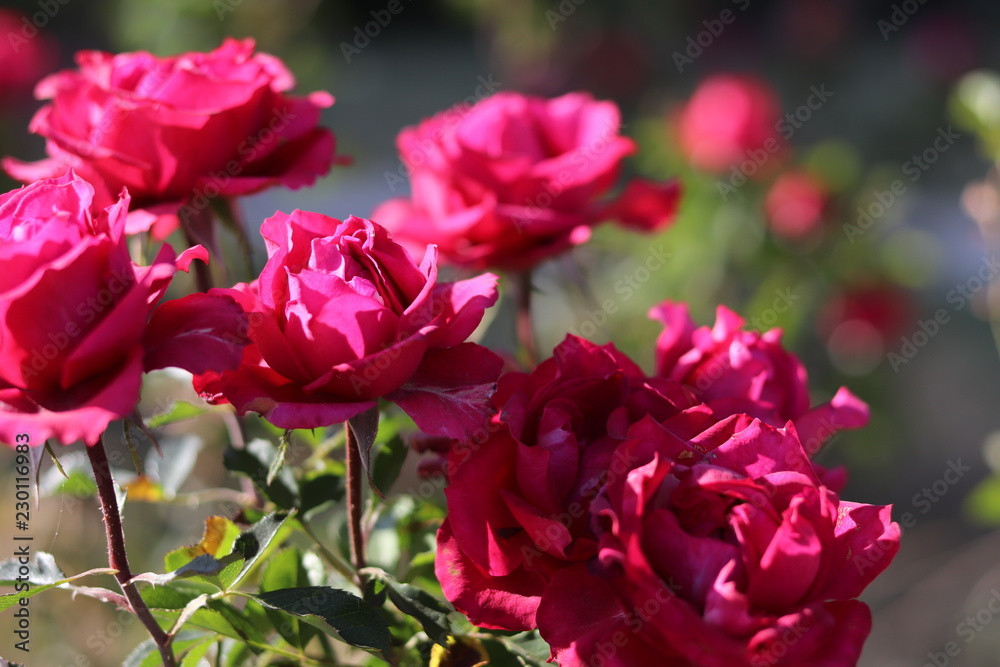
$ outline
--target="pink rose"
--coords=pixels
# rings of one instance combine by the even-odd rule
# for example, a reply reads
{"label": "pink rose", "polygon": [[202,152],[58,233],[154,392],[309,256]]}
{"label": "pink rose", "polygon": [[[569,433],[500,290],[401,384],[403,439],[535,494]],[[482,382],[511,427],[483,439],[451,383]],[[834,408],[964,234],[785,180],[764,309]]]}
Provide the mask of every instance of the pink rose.
{"label": "pink rose", "polygon": [[805,172],[790,172],[782,175],[773,183],[766,196],[764,206],[767,222],[772,231],[778,236],[793,240],[797,240],[813,236],[822,229],[826,214],[830,201],[830,195],[824,184],[815,177]]}
{"label": "pink rose", "polygon": [[692,438],[678,432],[670,421],[660,424],[650,417],[636,424],[610,459],[610,470],[627,471],[610,477],[590,509],[599,542],[597,558],[559,571],[552,577],[538,611],[538,626],[561,667],[670,665],[678,667],[850,667],[856,665],[871,625],[870,609],[856,598],[898,552],[900,529],[890,518],[891,507],[844,502],[818,479],[793,429],[778,429],[737,414]]}
{"label": "pink rose", "polygon": [[464,343],[497,298],[496,277],[489,274],[453,283],[437,282],[437,252],[431,245],[419,267],[379,224],[352,216],[344,222],[315,213],[296,211],[289,215],[278,212],[261,226],[269,258],[258,280],[227,290],[212,290],[235,297],[249,316],[251,344],[245,349],[242,363],[236,370],[196,377],[196,388],[213,401],[228,400],[243,414],[254,410],[281,428],[314,428],[344,421],[374,406],[381,396],[398,403],[428,433],[458,438],[483,426],[489,416],[484,411],[503,361],[479,345]]}
{"label": "pink rose", "polygon": [[706,171],[724,173],[747,162],[751,168],[742,170],[744,174],[752,176],[774,155],[783,151],[785,144],[779,133],[780,115],[780,103],[774,91],[764,82],[750,77],[722,74],[707,78],[698,87],[681,112],[677,122],[680,147],[693,165]]}
{"label": "pink rose", "polygon": [[[237,363],[243,343],[239,338],[240,311],[230,299],[197,294],[156,307],[178,268],[186,269],[193,257],[207,258],[200,245],[176,258],[170,246],[164,246],[150,267],[134,266],[125,243],[124,228],[129,202],[126,195],[105,210],[92,215],[93,187],[70,172],[58,178],[43,180],[0,197],[0,325],[0,441],[14,444],[16,433],[28,433],[33,444],[51,437],[67,444],[80,439],[94,444],[110,422],[131,413],[138,402],[142,372],[172,365],[195,371],[224,368]],[[235,326],[219,326],[218,317],[223,317]]]}
{"label": "pink rose", "polygon": [[598,346],[570,335],[555,349],[555,356],[543,362],[531,373],[508,373],[501,377],[494,402],[497,411],[491,435],[485,442],[453,446],[445,469],[449,473],[448,500],[449,514],[439,532],[436,570],[446,597],[477,626],[522,631],[536,627],[536,612],[553,574],[563,568],[592,559],[597,555],[597,542],[590,525],[589,504],[608,478],[612,455],[634,422],[649,414],[665,420],[693,407],[692,423],[715,422],[715,418],[676,382],[660,378],[646,378],[640,368],[611,345]]}
{"label": "pink rose", "polygon": [[691,318],[686,304],[665,301],[650,311],[650,316],[664,323],[664,329],[658,340],[656,353],[657,373],[687,385],[708,405],[725,414],[745,413],[758,418],[773,426],[780,427],[790,420],[794,422],[799,435],[810,454],[815,453],[825,441],[841,430],[859,428],[868,423],[868,406],[843,386],[828,403],[811,408],[806,370],[798,359],[782,347],[780,328],[762,332],[743,330],[745,320],[723,306],[718,306],[715,327],[697,327]]}
{"label": "pink rose", "polygon": [[401,240],[414,248],[435,242],[446,260],[467,266],[524,269],[589,238],[593,226],[611,217],[646,231],[658,228],[672,221],[680,192],[676,183],[657,184],[635,180],[617,200],[606,197],[617,182],[623,159],[636,151],[634,141],[619,135],[620,115],[614,103],[597,101],[585,93],[572,93],[551,100],[512,93],[498,93],[469,108],[460,105],[402,132],[396,141],[401,157],[410,174],[411,198],[391,200],[381,205],[373,215]]}
{"label": "pink rose", "polygon": [[155,235],[162,239],[177,227],[177,209],[187,203],[197,212],[207,210],[209,197],[246,195],[277,184],[293,188],[307,186],[329,170],[334,154],[334,135],[317,126],[321,110],[334,102],[327,92],[296,98],[285,93],[295,85],[292,75],[276,57],[254,52],[254,41],[227,39],[221,47],[209,53],[188,53],[161,59],[143,51],[116,55],[92,51],[77,53],[78,70],[61,71],[38,83],[36,97],[53,100],[39,110],[30,125],[31,131],[46,137],[49,158],[32,164],[8,158],[2,165],[11,176],[25,182],[63,173],[69,166],[96,186],[98,206],[109,205],[124,186],[131,192],[136,207],[150,210],[130,216],[128,233],[145,230],[156,222]]}

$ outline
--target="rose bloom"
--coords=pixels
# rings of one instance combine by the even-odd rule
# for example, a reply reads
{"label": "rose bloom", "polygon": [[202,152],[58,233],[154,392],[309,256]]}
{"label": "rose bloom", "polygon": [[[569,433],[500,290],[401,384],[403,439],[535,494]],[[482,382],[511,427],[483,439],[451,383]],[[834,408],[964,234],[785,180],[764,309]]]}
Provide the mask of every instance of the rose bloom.
{"label": "rose bloom", "polygon": [[725,414],[746,413],[777,428],[793,420],[799,436],[811,455],[840,430],[862,428],[868,422],[869,412],[867,405],[843,386],[828,403],[811,408],[806,369],[796,357],[784,349],[781,342],[782,330],[774,328],[764,332],[744,330],[745,320],[724,306],[718,306],[715,327],[697,327],[690,316],[687,304],[667,300],[650,310],[650,317],[665,323],[657,342],[656,353],[657,374],[680,382],[694,390],[701,401]]}
{"label": "rose bloom", "polygon": [[195,378],[196,388],[212,402],[229,401],[243,414],[256,411],[281,428],[312,428],[342,422],[377,405],[381,396],[396,402],[428,433],[458,438],[483,427],[488,418],[485,410],[503,360],[479,345],[464,343],[497,298],[496,277],[490,274],[452,283],[437,282],[437,251],[431,245],[419,266],[377,223],[351,216],[344,222],[315,213],[296,211],[290,214],[277,213],[261,226],[269,258],[257,281],[212,293],[228,294],[240,302],[249,318],[251,342],[238,369],[219,374],[209,373]]}
{"label": "rose bloom", "polygon": [[142,51],[117,55],[87,50],[77,54],[78,69],[59,72],[42,80],[35,89],[37,98],[52,100],[36,113],[29,130],[46,138],[47,159],[28,164],[8,157],[2,164],[9,175],[24,182],[63,173],[69,167],[96,186],[98,206],[109,205],[124,186],[130,190],[136,208],[146,209],[129,216],[129,234],[155,226],[153,234],[162,239],[177,227],[177,209],[187,202],[196,213],[207,211],[209,197],[246,195],[277,184],[293,188],[308,186],[330,169],[334,153],[334,135],[317,126],[321,109],[331,105],[334,98],[322,91],[299,98],[285,94],[295,85],[292,75],[276,57],[254,51],[254,41],[229,39],[211,53],[187,53],[163,59]]}
{"label": "rose bloom", "polygon": [[[0,311],[0,441],[14,444],[17,433],[29,433],[33,444],[40,444],[50,437],[67,444],[81,439],[93,445],[110,422],[131,413],[139,400],[142,372],[172,365],[199,373],[210,368],[221,370],[238,362],[243,343],[239,339],[240,310],[231,299],[197,294],[156,307],[178,268],[185,269],[194,257],[207,258],[200,245],[176,258],[170,246],[164,246],[149,267],[131,263],[123,232],[129,203],[127,195],[106,209],[93,213],[94,188],[71,172],[57,178],[44,180],[0,196]],[[220,325],[220,319],[233,324],[233,329]]]}
{"label": "rose bloom", "polygon": [[815,177],[805,172],[790,172],[782,175],[773,183],[765,198],[764,209],[768,226],[778,236],[792,240],[798,240],[815,235],[822,228],[830,201],[829,192],[822,182]]}
{"label": "rose bloom", "polygon": [[647,379],[641,369],[611,345],[599,346],[571,335],[534,372],[503,374],[493,399],[497,414],[490,437],[485,442],[453,446],[445,469],[450,479],[446,491],[449,513],[439,532],[436,570],[446,597],[477,626],[511,630],[527,630],[537,627],[535,616],[551,576],[561,568],[592,559],[597,555],[597,542],[589,525],[588,506],[607,478],[611,456],[633,422],[649,413],[665,419],[699,403],[677,383],[660,378]]}
{"label": "rose bloom", "polygon": [[[888,508],[853,510],[854,504],[841,503],[847,518],[838,518],[836,495],[822,485],[822,470],[810,462],[792,426],[777,430],[747,415],[722,415],[699,401],[691,390],[668,378],[649,377],[611,345],[598,346],[570,335],[534,372],[502,375],[494,401],[497,413],[488,439],[453,445],[446,467],[449,514],[439,530],[436,572],[446,597],[477,626],[507,630],[539,629],[560,665],[748,665],[750,642],[758,655],[765,650],[768,627],[782,628],[773,608],[757,609],[733,593],[733,626],[694,630],[726,639],[724,656],[708,663],[680,654],[638,623],[632,610],[645,602],[640,594],[656,595],[654,615],[669,606],[687,604],[669,588],[706,584],[697,578],[700,566],[710,570],[708,582],[728,594],[726,576],[743,576],[743,563],[755,557],[768,568],[789,566],[786,560],[773,564],[765,557],[768,541],[794,553],[794,543],[759,521],[744,560],[732,560],[733,550],[723,548],[744,536],[717,538],[719,526],[710,522],[724,516],[725,499],[706,509],[678,498],[676,513],[686,530],[708,525],[704,535],[720,555],[702,564],[706,551],[654,541],[659,525],[633,540],[608,533],[606,526],[610,500],[650,461],[709,465],[723,451],[731,458],[721,461],[761,484],[789,483],[787,495],[754,496],[742,513],[765,497],[777,510],[767,512],[768,519],[780,518],[793,494],[807,496],[811,485],[822,510],[816,522],[824,548],[844,535],[831,553],[810,553],[815,559],[830,559],[815,584],[815,599],[821,604],[827,595],[854,598],[863,586],[885,567],[895,550],[896,527],[888,525]],[[649,578],[628,559],[615,558],[616,537],[629,546],[634,540],[657,556],[662,551],[688,563],[664,582]],[[774,598],[792,618],[812,622],[814,597],[794,596],[794,585]],[[867,633],[866,606],[851,602],[852,614],[839,629],[852,631],[853,651]],[[843,562],[845,544],[855,548],[864,576],[847,577],[856,564]],[[691,625],[710,626],[716,618],[699,618],[697,608],[683,619]],[[863,524],[864,532],[854,536],[852,521]],[[624,595],[637,587],[636,599]]]}
{"label": "rose bloom", "polygon": [[872,623],[870,608],[855,598],[887,566],[899,549],[900,529],[890,518],[891,507],[844,502],[818,479],[793,428],[779,429],[737,414],[692,437],[669,421],[662,424],[649,417],[634,426],[610,459],[611,476],[590,508],[599,545],[596,559],[559,570],[552,578],[538,609],[538,626],[561,667],[669,665],[675,667],[850,667],[856,665]]}
{"label": "rose bloom", "polygon": [[751,151],[765,159],[782,151],[784,144],[778,130],[780,122],[780,103],[775,93],[768,84],[755,78],[721,73],[702,81],[677,118],[677,132],[681,149],[693,165],[706,171],[724,173],[753,157]]}
{"label": "rose bloom", "polygon": [[637,150],[632,140],[619,135],[620,114],[613,102],[597,101],[585,93],[571,93],[551,100],[514,93],[498,93],[469,108],[458,106],[402,131],[397,140],[400,156],[410,175],[411,198],[393,199],[381,205],[372,215],[408,246],[421,248],[431,242],[439,245],[443,258],[450,262],[480,268],[526,269],[589,238],[593,225],[613,218],[628,226],[646,230],[658,229],[673,220],[679,194],[677,183],[656,184],[642,180],[632,180],[617,199],[607,197],[617,181],[623,159]]}

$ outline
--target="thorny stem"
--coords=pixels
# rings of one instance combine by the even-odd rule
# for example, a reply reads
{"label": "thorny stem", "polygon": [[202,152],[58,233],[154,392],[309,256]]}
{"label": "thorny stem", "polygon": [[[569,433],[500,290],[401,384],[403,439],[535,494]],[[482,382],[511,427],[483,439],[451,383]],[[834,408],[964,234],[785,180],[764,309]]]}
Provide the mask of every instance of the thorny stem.
{"label": "thorny stem", "polygon": [[133,611],[146,628],[156,644],[162,658],[164,667],[176,667],[176,662],[171,645],[172,637],[160,627],[134,584],[130,582],[133,576],[131,572],[127,557],[124,534],[115,491],[115,484],[102,438],[95,445],[85,447],[94,473],[105,524],[110,567],[117,570],[116,578]]}

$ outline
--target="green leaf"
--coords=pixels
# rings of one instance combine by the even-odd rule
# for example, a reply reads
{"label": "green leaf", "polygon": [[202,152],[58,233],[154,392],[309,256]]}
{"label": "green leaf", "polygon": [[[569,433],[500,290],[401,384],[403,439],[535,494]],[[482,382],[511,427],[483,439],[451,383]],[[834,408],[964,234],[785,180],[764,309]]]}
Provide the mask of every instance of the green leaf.
{"label": "green leaf", "polygon": [[[303,565],[301,553],[295,548],[280,550],[271,557],[261,578],[261,592],[269,592],[289,588],[306,587],[310,585],[308,573]],[[289,619],[287,614],[268,608],[264,608],[272,625],[290,645],[303,649],[319,631],[312,626],[302,623],[296,618]]]}
{"label": "green leaf", "polygon": [[54,560],[51,555],[44,552],[38,552],[33,563],[29,563],[29,574],[21,576],[19,572],[20,565],[17,559],[10,559],[0,563],[0,585],[17,587],[30,586],[25,590],[16,590],[12,593],[0,596],[0,612],[18,604],[21,599],[27,599],[47,590],[68,584],[83,577],[102,574],[115,574],[116,570],[108,568],[97,568],[69,577],[65,577],[55,564]]}
{"label": "green leaf", "polygon": [[243,642],[235,642],[231,640],[227,640],[223,642],[221,667],[242,667],[248,664],[255,655],[249,646]]}
{"label": "green leaf", "polygon": [[289,588],[261,593],[256,598],[265,606],[281,610],[299,617],[314,617],[320,619],[333,629],[340,638],[351,645],[376,652],[387,661],[391,635],[382,614],[360,598],[348,592],[330,587],[310,587]]}
{"label": "green leaf", "polygon": [[[260,520],[249,529],[240,534],[234,543],[233,550],[230,556],[238,555],[243,561],[238,569],[231,570],[227,568],[219,577],[224,586],[228,590],[238,583],[249,572],[260,557],[271,545],[282,526],[295,512],[289,513],[271,513]],[[234,563],[240,559],[234,558]]]}
{"label": "green leaf", "polygon": [[388,588],[388,597],[399,610],[417,620],[429,637],[437,643],[447,647],[447,639],[453,632],[448,616],[454,609],[427,592],[415,586],[398,582],[387,576],[386,581]]}
{"label": "green leaf", "polygon": [[[264,642],[263,636],[249,621],[246,615],[223,600],[210,600],[205,607],[197,609],[186,619],[185,627],[194,627],[242,641]],[[183,615],[186,607],[206,593],[188,582],[175,582],[168,585],[146,588],[141,591],[141,595],[153,614],[168,631]]]}
{"label": "green leaf", "polygon": [[194,644],[189,650],[184,653],[179,667],[199,667],[200,663],[207,655],[216,642],[218,637],[209,635],[199,643]]}
{"label": "green leaf", "polygon": [[[124,660],[121,667],[159,667],[163,663],[156,645],[152,639],[148,639],[137,646]],[[205,633],[194,631],[186,631],[181,633],[174,639],[173,644],[175,654],[185,650],[205,640]]]}
{"label": "green leaf", "polygon": [[340,501],[344,495],[344,483],[342,475],[328,474],[322,474],[305,481],[300,487],[301,500],[300,507],[301,516],[308,519],[314,511],[320,509],[328,503]]}
{"label": "green leaf", "polygon": [[372,464],[372,482],[374,487],[388,493],[392,488],[405,462],[409,449],[401,437],[397,434],[389,439],[379,447]]}
{"label": "green leaf", "polygon": [[271,464],[277,454],[273,444],[260,438],[249,442],[243,450],[230,447],[224,452],[223,462],[227,470],[244,475],[251,479],[265,497],[281,509],[289,510],[297,506],[299,498],[294,477],[288,469],[283,469],[269,484],[267,480]]}
{"label": "green leaf", "polygon": [[153,429],[177,422],[185,420],[191,419],[207,412],[208,407],[197,406],[187,402],[179,401],[173,404],[167,412],[151,417],[145,421],[146,425],[149,429]]}

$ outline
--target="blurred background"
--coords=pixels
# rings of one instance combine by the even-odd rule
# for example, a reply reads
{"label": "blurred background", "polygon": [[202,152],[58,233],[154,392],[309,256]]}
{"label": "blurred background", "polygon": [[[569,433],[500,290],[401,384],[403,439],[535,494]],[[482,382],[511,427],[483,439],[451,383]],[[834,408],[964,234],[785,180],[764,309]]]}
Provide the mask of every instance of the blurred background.
{"label": "blurred background", "polygon": [[[686,195],[676,224],[653,239],[603,227],[590,243],[541,267],[536,324],[542,350],[550,350],[568,330],[601,343],[610,340],[650,368],[658,325],[645,317],[649,307],[667,298],[690,302],[695,319],[710,326],[720,302],[743,314],[754,328],[783,327],[787,346],[803,357],[819,402],[845,384],[872,406],[870,427],[838,436],[819,457],[824,464],[849,466],[852,480],[841,496],[864,503],[892,503],[905,531],[896,563],[865,593],[876,618],[861,664],[867,667],[1000,666],[1000,505],[1000,291],[996,286],[1000,262],[1000,4],[986,0],[961,2],[826,0],[423,0],[50,0],[1,3],[0,23],[0,154],[41,158],[44,142],[26,131],[37,103],[30,90],[40,76],[71,65],[78,49],[147,50],[160,55],[215,48],[225,36],[254,37],[260,49],[281,57],[298,78],[298,91],[327,90],[338,99],[323,120],[338,135],[338,151],[355,159],[306,191],[273,190],[241,202],[251,230],[276,210],[307,209],[338,217],[369,214],[378,203],[407,192],[407,175],[393,144],[399,129],[452,106],[505,89],[550,96],[583,89],[622,106],[626,133],[641,146],[627,169],[648,177],[681,179]],[[60,600],[58,592],[34,601],[36,639],[28,665],[116,665],[143,634],[95,600]],[[43,499],[32,528],[69,573],[105,563],[97,503],[66,493]],[[135,503],[125,509],[134,571],[157,569],[167,549],[196,540],[211,507]],[[211,448],[192,456],[185,492],[232,483]],[[485,343],[513,349],[510,303],[503,303]],[[205,440],[223,439],[224,426],[217,418],[198,425]],[[167,375],[153,380],[176,394],[184,383]],[[10,476],[0,474],[0,498],[13,498]],[[6,630],[1,631],[0,654],[12,658]]]}

